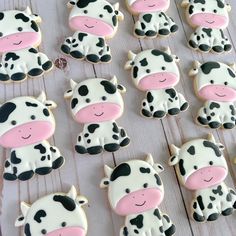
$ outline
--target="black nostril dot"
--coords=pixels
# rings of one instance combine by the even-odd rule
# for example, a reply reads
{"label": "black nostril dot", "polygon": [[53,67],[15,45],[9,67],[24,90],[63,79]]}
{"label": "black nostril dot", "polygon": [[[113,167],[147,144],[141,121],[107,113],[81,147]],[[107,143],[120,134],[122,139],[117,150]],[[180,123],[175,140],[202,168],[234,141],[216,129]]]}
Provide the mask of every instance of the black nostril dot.
{"label": "black nostril dot", "polygon": [[88,98],[86,100],[87,103],[90,103],[91,100]]}
{"label": "black nostril dot", "polygon": [[103,95],[102,100],[106,101],[104,100],[107,100],[107,98],[108,97],[104,96]]}
{"label": "black nostril dot", "polygon": [[149,73],[151,72],[150,69],[147,69],[146,72]]}
{"label": "black nostril dot", "polygon": [[62,222],[61,225],[63,227],[67,226],[66,225],[66,222]]}
{"label": "black nostril dot", "polygon": [[214,13],[217,13],[217,10],[215,8]]}
{"label": "black nostril dot", "polygon": [[130,189],[127,188],[125,191],[126,193],[130,193]]}
{"label": "black nostril dot", "polygon": [[11,122],[12,125],[16,125],[16,121],[14,120],[12,121]]}
{"label": "black nostril dot", "polygon": [[166,70],[166,67],[162,67],[162,70]]}
{"label": "black nostril dot", "polygon": [[4,36],[3,35],[2,31],[1,33],[0,31],[0,37]]}
{"label": "black nostril dot", "polygon": [[46,234],[48,232],[44,229],[42,230],[41,231],[42,234]]}
{"label": "black nostril dot", "polygon": [[224,82],[225,85],[228,85],[228,82]]}
{"label": "black nostril dot", "polygon": [[22,31],[24,29],[22,27],[18,27],[18,31]]}
{"label": "black nostril dot", "polygon": [[32,115],[31,118],[33,120],[35,120],[36,116],[35,118],[35,115]]}
{"label": "black nostril dot", "polygon": [[86,10],[84,10],[84,13],[87,14],[89,12]]}

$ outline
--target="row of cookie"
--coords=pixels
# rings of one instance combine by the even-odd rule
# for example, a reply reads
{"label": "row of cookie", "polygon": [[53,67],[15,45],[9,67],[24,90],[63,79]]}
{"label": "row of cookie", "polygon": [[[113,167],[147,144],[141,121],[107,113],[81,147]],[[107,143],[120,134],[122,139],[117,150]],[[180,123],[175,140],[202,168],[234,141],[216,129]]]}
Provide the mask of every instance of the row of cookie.
{"label": "row of cookie", "polygon": [[[111,207],[117,215],[125,216],[125,224],[120,231],[120,236],[133,235],[150,235],[154,236],[159,235],[171,236],[177,230],[167,214],[162,213],[159,207],[164,198],[164,188],[163,183],[159,175],[164,169],[160,164],[155,163],[151,155],[148,154],[145,161],[139,160],[133,160],[122,163],[115,167],[114,169],[106,165],[104,168],[106,176],[101,180],[100,188],[108,188],[108,197]],[[228,173],[228,168],[222,152],[224,147],[221,143],[217,143],[212,135],[209,135],[207,139],[196,139],[183,144],[181,148],[171,145],[171,150],[173,155],[169,158],[169,166],[176,166],[176,170],[180,181],[187,189],[194,191],[194,198],[191,204],[191,217],[197,222],[213,221],[217,220],[220,215],[227,216],[232,214],[236,208],[236,195],[235,191],[227,186],[224,181]],[[87,220],[84,212],[81,207],[88,202],[86,198],[82,196],[77,196],[76,189],[72,186],[71,190],[67,193],[59,193],[51,194],[38,200],[30,206],[24,202],[21,203],[21,208],[22,214],[16,220],[15,227],[24,226],[24,231],[25,235],[39,236],[43,234],[52,236],[59,235],[75,235],[85,236],[87,233]]]}

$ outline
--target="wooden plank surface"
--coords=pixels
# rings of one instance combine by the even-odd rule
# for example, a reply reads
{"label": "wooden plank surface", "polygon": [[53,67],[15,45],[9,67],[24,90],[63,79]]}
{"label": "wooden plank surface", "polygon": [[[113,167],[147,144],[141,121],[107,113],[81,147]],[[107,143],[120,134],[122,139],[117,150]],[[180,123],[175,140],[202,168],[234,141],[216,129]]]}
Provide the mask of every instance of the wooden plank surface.
{"label": "wooden plank surface", "polygon": [[[181,236],[193,235],[198,236],[206,235],[223,236],[236,235],[234,228],[236,220],[236,214],[229,217],[221,217],[217,222],[202,224],[194,223],[188,216],[190,203],[192,198],[191,193],[180,186],[173,168],[167,166],[167,162],[169,155],[168,145],[172,143],[179,145],[191,138],[204,137],[210,130],[194,125],[193,120],[201,103],[194,95],[192,82],[187,74],[193,60],[197,59],[201,61],[214,60],[225,62],[236,62],[235,45],[232,53],[220,56],[216,55],[195,53],[186,47],[187,40],[192,31],[185,20],[183,10],[180,6],[181,0],[172,0],[168,14],[173,17],[179,26],[178,33],[166,39],[140,40],[133,38],[132,33],[135,18],[127,12],[124,1],[120,1],[121,9],[125,16],[125,21],[121,22],[117,35],[109,43],[112,49],[113,60],[110,64],[93,66],[84,62],[78,62],[67,57],[68,65],[64,70],[56,69],[41,79],[30,79],[20,84],[0,85],[0,101],[3,102],[11,98],[22,95],[37,95],[44,89],[49,98],[57,102],[58,108],[54,110],[57,126],[55,134],[49,141],[59,147],[66,159],[66,163],[64,167],[45,177],[38,176],[28,182],[10,182],[4,181],[0,177],[0,235],[5,236],[22,236],[20,229],[14,228],[14,222],[19,212],[19,201],[33,202],[40,197],[55,191],[67,191],[73,183],[79,191],[89,199],[89,205],[86,209],[89,222],[89,229],[88,236],[102,235],[107,236],[117,236],[124,219],[116,215],[110,210],[106,191],[98,188],[100,180],[104,175],[103,170],[104,163],[113,166],[127,160],[137,158],[144,158],[146,153],[152,153],[156,162],[161,163],[166,169],[161,175],[165,188],[165,198],[161,206],[161,210],[168,213],[177,227],[176,235]],[[74,142],[82,127],[73,121],[68,108],[68,104],[63,98],[63,93],[69,86],[68,82],[70,78],[80,81],[88,77],[100,77],[109,78],[115,74],[121,83],[126,86],[128,92],[124,95],[125,105],[125,112],[118,122],[121,126],[125,127],[132,140],[130,146],[113,154],[105,153],[94,157],[80,156],[73,151]],[[143,49],[164,47],[169,46],[174,54],[178,55],[181,59],[180,64],[181,80],[176,89],[185,95],[191,106],[189,110],[177,117],[169,117],[161,121],[145,119],[139,116],[140,103],[144,94],[135,89],[130,78],[130,73],[122,69],[127,58],[127,50],[138,52]],[[66,6],[66,0],[0,0],[0,10],[17,9],[23,9],[28,5],[32,8],[33,12],[39,14],[43,20],[41,27],[43,34],[43,41],[39,49],[46,53],[54,61],[58,58],[65,58],[59,51],[59,46],[65,37],[73,34],[67,26],[68,12]],[[226,183],[233,187],[236,183],[236,168],[230,160],[236,155],[236,130],[228,131],[221,130],[212,132],[226,147],[225,154],[229,167],[230,173]],[[231,0],[232,10],[230,14],[231,23],[226,32],[234,44],[236,37],[236,1]],[[0,148],[0,174],[2,174],[4,161],[9,154],[9,150]]]}

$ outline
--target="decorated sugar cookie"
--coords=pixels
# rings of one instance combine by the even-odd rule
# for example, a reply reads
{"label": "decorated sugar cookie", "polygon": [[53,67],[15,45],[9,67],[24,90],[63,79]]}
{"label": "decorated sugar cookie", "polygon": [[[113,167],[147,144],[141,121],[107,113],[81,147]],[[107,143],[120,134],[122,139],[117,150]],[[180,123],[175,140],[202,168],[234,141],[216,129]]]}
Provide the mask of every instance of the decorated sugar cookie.
{"label": "decorated sugar cookie", "polygon": [[24,202],[21,203],[21,208],[22,214],[16,219],[15,226],[17,227],[24,226],[24,236],[40,236],[44,235],[49,236],[86,236],[87,232],[87,221],[85,213],[81,206],[85,205],[88,202],[86,198],[82,196],[78,196],[76,190],[73,185],[68,193],[57,193],[51,194],[40,199],[36,201],[31,205],[29,205]]}
{"label": "decorated sugar cookie", "polygon": [[32,178],[34,174],[45,175],[49,173],[54,169],[57,169],[63,165],[64,159],[61,155],[57,147],[50,145],[46,140],[54,134],[55,128],[55,122],[54,117],[50,110],[56,107],[56,105],[53,101],[47,100],[44,92],[42,92],[40,96],[36,98],[27,96],[17,97],[6,102],[0,106],[0,145],[6,148],[11,148],[10,157],[5,161],[4,174],[4,179],[12,181],[18,179],[24,181]]}
{"label": "decorated sugar cookie", "polygon": [[236,207],[236,195],[235,191],[227,186],[224,181],[228,173],[228,168],[222,151],[224,147],[221,143],[217,143],[212,135],[209,135],[208,139],[195,139],[183,144],[181,148],[172,145],[171,148],[172,155],[169,160],[169,164],[172,166],[176,166],[177,173],[180,181],[187,189],[194,191],[194,198],[191,207],[191,215],[194,220],[198,222],[213,221],[218,219],[219,215],[227,216],[232,214]]}
{"label": "decorated sugar cookie", "polygon": [[146,92],[146,98],[142,102],[141,114],[145,117],[156,118],[164,118],[167,114],[172,115],[176,115],[183,111],[185,111],[189,106],[183,95],[177,92],[174,87],[178,83],[180,79],[180,75],[177,63],[180,59],[174,55],[172,55],[169,48],[164,51],[162,51],[155,49],[146,50],[136,54],[130,51],[128,55],[128,60],[125,66],[125,69],[131,69],[131,74],[132,80],[136,87],[140,90]]}
{"label": "decorated sugar cookie", "polygon": [[101,180],[101,188],[108,188],[108,197],[111,207],[117,215],[125,216],[125,224],[120,231],[120,236],[128,235],[132,236],[139,235],[143,235],[158,236],[156,235],[170,236],[175,233],[175,227],[167,214],[162,213],[159,207],[164,197],[164,189],[162,181],[158,174],[165,169],[159,164],[154,163],[152,156],[149,154],[145,161],[139,160],[133,160],[122,163],[113,169],[105,165],[104,169],[105,171],[106,177]]}
{"label": "decorated sugar cookie", "polygon": [[178,27],[171,17],[170,17],[165,13],[168,9],[170,4],[170,0],[163,0],[159,1],[155,0],[126,0],[127,7],[131,13],[138,16],[138,20],[135,24],[134,29],[134,35],[139,38],[154,38],[158,36],[166,37],[173,33],[175,33],[178,29]]}
{"label": "decorated sugar cookie", "polygon": [[53,64],[44,53],[38,52],[37,48],[40,44],[42,35],[38,24],[41,22],[40,16],[31,13],[29,6],[24,11],[12,10],[0,12],[0,55],[2,56],[2,60],[0,64],[0,82],[8,82],[13,81],[17,82],[25,80],[27,76],[34,77],[42,76],[46,72],[52,69]]}
{"label": "decorated sugar cookie", "polygon": [[235,64],[227,65],[223,63],[210,61],[202,64],[197,61],[195,61],[192,69],[189,74],[194,77],[194,85],[197,96],[201,99],[205,101],[204,105],[199,109],[196,120],[199,124],[213,129],[220,128],[231,129],[235,127],[236,117],[235,105],[236,97],[236,75]]}
{"label": "decorated sugar cookie", "polygon": [[69,18],[69,25],[71,29],[75,32],[72,37],[67,37],[61,47],[62,52],[76,59],[82,60],[84,59],[91,63],[107,63],[111,61],[111,52],[110,47],[106,44],[106,39],[112,38],[115,34],[118,28],[118,22],[124,19],[123,14],[119,10],[119,3],[112,5],[108,2],[104,0],[73,0],[68,3],[68,6],[71,10]]}
{"label": "decorated sugar cookie", "polygon": [[230,51],[232,49],[232,45],[224,33],[223,30],[227,28],[229,23],[229,17],[228,13],[231,9],[230,5],[226,4],[224,0],[203,0],[199,1],[193,0],[182,0],[182,7],[184,7],[186,12],[186,17],[188,22],[194,29],[194,33],[190,36],[189,43],[190,48],[203,52],[207,52],[211,51],[215,53],[221,53]]}
{"label": "decorated sugar cookie", "polygon": [[77,142],[75,146],[76,151],[81,154],[89,153],[90,154],[96,154],[100,153],[104,150],[110,152],[115,152],[121,147],[125,147],[130,143],[130,139],[127,135],[125,130],[117,125],[116,120],[122,115],[124,106],[121,94],[127,90],[122,85],[118,84],[115,76],[113,79],[109,81],[105,79],[99,78],[88,79],[82,82],[77,83],[72,80],[70,81],[71,89],[64,93],[65,98],[70,98],[72,117],[79,123],[84,124],[83,131],[77,136]]}

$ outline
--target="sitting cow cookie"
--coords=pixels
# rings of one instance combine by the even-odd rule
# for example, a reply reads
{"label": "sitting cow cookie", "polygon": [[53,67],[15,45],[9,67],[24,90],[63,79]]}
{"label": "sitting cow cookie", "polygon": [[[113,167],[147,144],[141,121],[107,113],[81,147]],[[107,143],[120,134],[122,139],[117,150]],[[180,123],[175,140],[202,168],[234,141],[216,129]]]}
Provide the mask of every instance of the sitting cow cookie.
{"label": "sitting cow cookie", "polygon": [[197,95],[200,99],[205,100],[204,106],[199,109],[197,116],[196,121],[201,125],[209,127],[215,129],[222,127],[226,129],[231,129],[235,127],[236,121],[236,113],[235,106],[234,102],[236,101],[236,64],[229,65],[223,64],[225,63],[213,62],[211,61],[201,64],[196,60],[193,65],[193,69],[190,70],[189,75],[194,77],[194,83],[195,91]]}
{"label": "sitting cow cookie", "polygon": [[139,15],[139,18],[134,27],[134,35],[138,38],[154,38],[158,36],[166,37],[173,33],[175,33],[178,29],[178,27],[171,17],[167,16],[165,13],[168,9],[170,5],[170,0],[163,0],[159,1],[155,0],[126,0],[127,7],[131,13],[135,15]]}
{"label": "sitting cow cookie", "polygon": [[183,144],[181,148],[172,145],[171,148],[172,155],[169,160],[169,164],[172,166],[176,166],[178,176],[183,185],[188,189],[194,191],[194,199],[191,208],[191,213],[194,220],[198,222],[213,221],[217,219],[220,214],[227,216],[232,214],[236,208],[236,194],[234,190],[230,188],[223,182],[227,176],[228,170],[227,164],[223,155],[222,151],[225,147],[220,143],[216,143],[213,135],[209,135],[208,139],[195,139]]}
{"label": "sitting cow cookie", "polygon": [[130,139],[123,128],[119,127],[115,121],[117,119],[122,115],[124,106],[122,97],[120,93],[124,93],[126,90],[122,85],[118,84],[115,76],[113,79],[109,81],[105,79],[97,78],[88,79],[78,84],[72,80],[70,81],[71,89],[64,93],[65,98],[71,98],[71,111],[74,119],[78,122],[84,124],[83,132],[78,135],[77,142],[75,146],[76,151],[81,154],[89,153],[90,154],[99,154],[104,150],[110,152],[116,151],[121,147],[125,147],[130,143]]}
{"label": "sitting cow cookie", "polygon": [[8,101],[0,106],[0,145],[6,148],[11,148],[10,157],[5,162],[4,173],[3,178],[10,181],[18,179],[24,181],[32,178],[34,174],[45,175],[49,173],[54,169],[57,169],[64,164],[64,159],[61,155],[59,149],[50,145],[46,140],[54,134],[55,128],[55,122],[53,114],[48,110],[55,108],[56,104],[52,101],[46,100],[46,96],[43,91],[40,96],[36,98],[27,96],[18,97]]}
{"label": "sitting cow cookie", "polygon": [[59,193],[51,194],[40,199],[35,202],[30,206],[24,202],[21,203],[21,207],[22,215],[19,216],[15,223],[16,227],[24,226],[24,235],[27,236],[43,236],[41,235],[54,236],[62,235],[65,236],[86,236],[87,232],[87,221],[85,213],[81,206],[85,205],[88,202],[86,198],[82,196],[78,196],[76,190],[74,186],[72,186],[70,191],[67,194],[63,193]]}
{"label": "sitting cow cookie", "polygon": [[25,11],[13,10],[0,12],[0,53],[2,56],[2,61],[0,64],[0,82],[9,82],[11,81],[20,82],[26,79],[27,76],[34,77],[42,76],[46,72],[52,69],[53,64],[46,55],[40,52],[36,48],[41,42],[41,33],[38,25],[41,21],[41,18],[37,15],[32,14],[30,9],[28,6]]}
{"label": "sitting cow cookie", "polygon": [[120,231],[120,236],[134,236],[138,235],[147,236],[172,236],[175,232],[175,227],[169,217],[169,216],[161,212],[158,207],[163,200],[164,196],[164,189],[163,184],[158,174],[165,169],[159,164],[154,163],[152,156],[149,154],[145,161],[139,160],[133,160],[122,163],[113,169],[105,165],[104,169],[106,176],[101,182],[101,188],[108,188],[108,196],[111,207],[118,215],[126,216],[124,228],[123,226]]}
{"label": "sitting cow cookie", "polygon": [[220,53],[227,52],[231,51],[232,47],[231,43],[228,39],[224,34],[223,30],[228,27],[229,21],[229,17],[228,13],[231,9],[230,5],[226,4],[224,0],[200,0],[198,1],[194,0],[183,0],[182,5],[186,10],[186,16],[188,23],[196,30],[190,37],[189,44],[190,48],[203,52],[207,52],[211,51],[215,53]]}
{"label": "sitting cow cookie", "polygon": [[73,0],[68,3],[68,7],[71,8],[69,19],[69,25],[72,30],[75,31],[74,35],[71,37],[67,37],[61,47],[62,52],[76,59],[82,60],[84,59],[91,63],[107,63],[111,61],[111,56],[110,47],[106,43],[106,39],[112,38],[115,34],[118,28],[118,21],[123,20],[124,16],[119,10],[119,3],[112,5],[108,2],[104,0]]}
{"label": "sitting cow cookie", "polygon": [[176,115],[183,111],[187,110],[188,106],[189,106],[183,95],[177,92],[174,87],[178,83],[180,79],[180,75],[178,67],[176,63],[179,61],[179,58],[171,54],[170,49],[168,48],[164,51],[162,51],[155,49],[146,50],[136,54],[130,51],[128,55],[128,61],[125,66],[125,69],[132,69],[131,74],[133,82],[138,89],[146,92],[146,98],[142,101],[142,105],[141,114],[145,117],[157,118],[159,119],[164,118],[167,114],[172,115]]}

